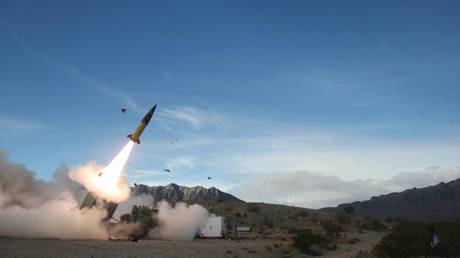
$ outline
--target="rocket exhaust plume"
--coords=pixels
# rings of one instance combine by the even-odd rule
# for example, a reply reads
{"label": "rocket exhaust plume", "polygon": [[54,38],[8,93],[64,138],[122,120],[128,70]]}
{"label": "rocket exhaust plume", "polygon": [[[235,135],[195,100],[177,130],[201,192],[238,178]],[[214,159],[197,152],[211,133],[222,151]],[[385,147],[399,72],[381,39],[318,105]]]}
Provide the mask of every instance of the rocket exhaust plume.
{"label": "rocket exhaust plume", "polygon": [[[55,173],[55,178],[49,182],[36,179],[34,173],[28,170],[24,166],[8,162],[7,155],[0,151],[0,222],[0,236],[25,237],[46,237],[70,239],[106,239],[109,235],[108,229],[102,221],[112,216],[117,204],[128,199],[130,195],[130,188],[122,174],[125,165],[129,157],[135,142],[140,143],[139,138],[152,117],[155,110],[156,104],[146,115],[134,133],[129,136],[130,140],[106,167],[99,166],[94,162],[89,162],[82,166],[74,167],[69,170],[61,166]],[[78,197],[82,193],[81,185],[89,192],[86,196],[92,196],[94,200],[98,199],[103,200],[102,205],[93,205],[78,207]]]}
{"label": "rocket exhaust plume", "polygon": [[72,169],[69,173],[69,177],[82,185],[91,193],[95,195],[95,197],[103,199],[109,202],[119,203],[128,199],[130,194],[130,190],[129,186],[121,175],[125,165],[128,159],[135,142],[129,141],[125,146],[107,166],[103,168],[98,167],[97,165],[91,162],[83,166]]}
{"label": "rocket exhaust plume", "polygon": [[40,237],[70,239],[107,239],[108,235],[106,228],[101,224],[101,220],[106,216],[106,211],[98,208],[79,210],[76,196],[81,187],[67,177],[68,168],[61,166],[55,171],[53,179],[48,182],[36,178],[33,172],[29,170],[22,165],[10,162],[5,154],[0,149],[0,237],[20,237],[31,238]]}
{"label": "rocket exhaust plume", "polygon": [[[122,171],[126,163],[135,142],[140,144],[140,137],[152,118],[157,105],[154,105],[143,118],[133,134],[129,134],[128,137],[130,140],[126,146],[122,150],[110,163],[96,174],[92,173],[93,169],[87,169],[89,166],[94,168],[95,164],[88,163],[87,165],[70,172],[69,177],[73,180],[78,182],[84,186],[87,190],[98,198],[103,199],[108,202],[119,203],[128,199],[130,194],[130,189],[128,185],[121,176]],[[91,207],[95,200],[92,196],[88,195],[82,206]]]}
{"label": "rocket exhaust plume", "polygon": [[98,206],[87,209],[79,209],[77,197],[81,192],[81,185],[83,185],[97,197],[112,202],[120,202],[129,198],[130,188],[121,175],[123,168],[126,163],[135,142],[130,141],[110,163],[104,169],[93,162],[68,170],[64,166],[56,171],[54,180],[47,182],[35,178],[34,173],[28,170],[24,166],[9,162],[5,154],[0,151],[0,236],[33,238],[38,237],[46,237],[68,239],[106,239],[109,235],[106,227],[101,221],[109,215],[107,210]]}

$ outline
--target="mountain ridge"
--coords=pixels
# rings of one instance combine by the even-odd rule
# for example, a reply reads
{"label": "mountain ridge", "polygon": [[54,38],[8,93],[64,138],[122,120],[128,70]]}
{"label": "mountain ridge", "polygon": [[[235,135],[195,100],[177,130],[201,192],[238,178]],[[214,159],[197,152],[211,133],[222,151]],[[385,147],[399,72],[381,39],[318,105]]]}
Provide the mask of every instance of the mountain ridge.
{"label": "mountain ridge", "polygon": [[405,190],[401,192],[396,192],[372,197],[368,200],[341,204],[336,207],[327,207],[320,210],[339,212],[344,211],[346,207],[353,207],[354,212],[358,215],[382,218],[398,218],[425,221],[441,221],[460,222],[460,178],[447,183],[443,182],[433,185],[421,188],[413,188]]}
{"label": "mountain ridge", "polygon": [[132,189],[132,195],[136,196],[137,195],[148,194],[152,196],[155,203],[162,200],[166,200],[171,203],[180,202],[180,201],[187,202],[195,202],[224,201],[229,201],[244,202],[244,201],[228,193],[222,191],[215,187],[206,188],[202,186],[198,186],[190,187],[178,185],[174,183],[169,184],[164,186],[150,186],[142,184],[136,184]]}

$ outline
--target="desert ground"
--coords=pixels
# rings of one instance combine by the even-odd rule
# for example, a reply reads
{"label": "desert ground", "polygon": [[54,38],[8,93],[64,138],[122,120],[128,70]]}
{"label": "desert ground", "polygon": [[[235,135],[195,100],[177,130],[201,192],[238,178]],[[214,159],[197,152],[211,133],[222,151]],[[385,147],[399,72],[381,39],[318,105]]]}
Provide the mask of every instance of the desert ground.
{"label": "desert ground", "polygon": [[[73,240],[41,239],[18,239],[4,238],[0,240],[0,257],[5,258],[34,258],[51,257],[60,258],[64,257],[73,258],[87,257],[88,258],[103,258],[168,257],[182,258],[199,257],[213,258],[214,257],[242,257],[309,257],[308,255],[302,254],[292,248],[289,240],[244,240],[198,239],[191,241],[142,240],[137,242],[119,241]],[[353,257],[361,250],[368,250],[381,239],[384,233],[366,231],[360,234],[358,233],[351,233],[354,237],[358,237],[362,240],[354,244],[340,244],[338,250],[327,253],[321,257]]]}

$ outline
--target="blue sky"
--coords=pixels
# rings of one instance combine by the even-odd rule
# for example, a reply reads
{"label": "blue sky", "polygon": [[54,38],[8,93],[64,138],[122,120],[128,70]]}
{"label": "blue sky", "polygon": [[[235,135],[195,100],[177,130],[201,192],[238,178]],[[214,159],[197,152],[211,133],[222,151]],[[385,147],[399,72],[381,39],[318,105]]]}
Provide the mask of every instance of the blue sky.
{"label": "blue sky", "polygon": [[[8,153],[11,160],[25,165],[41,178],[50,179],[55,168],[63,163],[71,167],[92,160],[105,165],[126,143],[125,135],[131,132],[148,109],[158,103],[158,111],[135,150],[126,169],[129,181],[150,184],[176,183],[190,185],[216,186],[230,191],[270,174],[287,175],[291,172],[329,176],[344,180],[390,179],[404,172],[414,172],[435,167],[450,169],[460,166],[460,104],[460,3],[456,1],[294,1],[138,1],[129,3],[120,1],[0,1],[0,148]],[[171,175],[161,173],[164,168],[172,169]],[[119,112],[120,106],[129,108],[126,114]],[[265,199],[247,194],[249,199]],[[177,144],[169,144],[174,139],[180,140]]]}

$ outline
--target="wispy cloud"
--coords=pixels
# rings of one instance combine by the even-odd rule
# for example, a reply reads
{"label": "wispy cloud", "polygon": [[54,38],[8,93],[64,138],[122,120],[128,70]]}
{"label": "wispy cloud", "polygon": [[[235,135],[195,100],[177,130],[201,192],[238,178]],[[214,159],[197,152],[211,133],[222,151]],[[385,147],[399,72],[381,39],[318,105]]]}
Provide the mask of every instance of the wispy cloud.
{"label": "wispy cloud", "polygon": [[12,119],[2,118],[0,116],[0,131],[16,131],[14,132],[21,131],[28,131],[40,129],[42,126],[38,124],[29,122],[28,121],[24,121]]}
{"label": "wispy cloud", "polygon": [[[399,138],[381,137],[381,131],[399,130],[406,125],[400,125],[396,128],[391,128],[387,125],[368,125],[348,127],[315,127],[287,125],[282,123],[266,121],[244,121],[233,119],[225,119],[222,123],[218,123],[211,131],[182,129],[188,133],[180,134],[178,144],[171,144],[167,141],[163,142],[145,142],[143,147],[148,149],[145,153],[161,155],[168,157],[183,157],[194,156],[193,162],[196,167],[192,169],[194,174],[213,175],[223,180],[218,182],[223,189],[227,189],[249,176],[263,175],[279,171],[315,171],[322,175],[338,176],[342,179],[351,181],[364,178],[387,179],[394,176],[403,171],[416,171],[422,168],[437,165],[446,167],[459,165],[457,155],[460,151],[460,140],[450,135],[435,136],[428,138]],[[221,131],[221,124],[225,129]]]}
{"label": "wispy cloud", "polygon": [[165,165],[167,169],[190,169],[195,167],[194,160],[194,158],[192,157],[179,157],[181,158],[176,158],[168,160]]}
{"label": "wispy cloud", "polygon": [[105,83],[90,77],[82,74],[75,69],[69,69],[69,71],[74,78],[88,86],[91,89],[109,98],[126,106],[127,108],[139,113],[141,113],[144,111],[137,102],[135,102],[131,95],[123,91],[115,89],[109,86]]}
{"label": "wispy cloud", "polygon": [[162,75],[163,79],[167,82],[171,81],[172,77],[171,73],[168,71],[166,71],[162,73]]}
{"label": "wispy cloud", "polygon": [[12,40],[22,49],[29,55],[32,57],[42,61],[43,62],[49,65],[59,69],[65,68],[65,65],[62,64],[58,62],[53,58],[45,54],[36,51],[32,49],[26,41],[20,37],[18,35],[13,27],[6,23],[0,20],[0,28],[2,28],[7,31],[7,32]]}
{"label": "wispy cloud", "polygon": [[169,128],[185,126],[191,127],[197,130],[202,128],[205,125],[215,125],[219,123],[223,120],[223,116],[215,112],[211,111],[207,111],[192,107],[186,106],[176,106],[178,107],[166,108],[160,110],[159,115],[161,119],[163,124]]}
{"label": "wispy cloud", "polygon": [[112,100],[117,102],[138,113],[140,113],[144,110],[137,103],[130,94],[120,90],[113,88],[109,86],[105,83],[94,78],[85,75],[78,71],[74,68],[70,66],[64,64],[57,61],[53,58],[45,54],[39,52],[30,47],[28,43],[18,35],[13,27],[1,21],[0,22],[0,27],[7,31],[14,42],[28,54],[32,57],[37,59],[69,75],[74,79],[86,85],[89,89],[97,92],[102,95],[107,97]]}
{"label": "wispy cloud", "polygon": [[165,175],[165,173],[164,171],[152,170],[133,170],[135,171],[131,171],[128,176],[131,178],[140,179],[144,178],[148,178]]}
{"label": "wispy cloud", "polygon": [[290,171],[306,169],[325,172],[332,174],[341,175],[349,179],[356,178],[375,177],[373,178],[389,177],[401,171],[415,170],[425,167],[441,164],[445,166],[453,166],[458,165],[458,160],[454,154],[460,152],[460,144],[456,142],[447,143],[434,140],[430,142],[405,141],[395,142],[390,142],[382,140],[363,140],[357,137],[354,143],[341,142],[340,139],[331,144],[294,145],[290,148],[267,148],[263,150],[256,150],[242,151],[234,155],[234,160],[243,167],[252,172],[260,173],[278,171]]}

